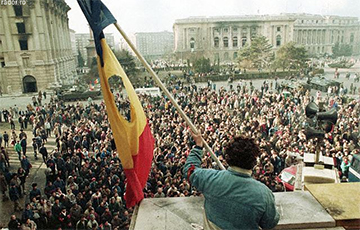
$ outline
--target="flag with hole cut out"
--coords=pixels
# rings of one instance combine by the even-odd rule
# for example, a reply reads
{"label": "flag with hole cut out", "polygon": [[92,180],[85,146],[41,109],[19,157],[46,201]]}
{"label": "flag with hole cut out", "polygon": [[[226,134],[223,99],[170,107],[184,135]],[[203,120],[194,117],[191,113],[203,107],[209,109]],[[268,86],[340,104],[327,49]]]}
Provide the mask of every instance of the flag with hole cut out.
{"label": "flag with hole cut out", "polygon": [[[154,140],[144,111],[137,95],[129,79],[112,51],[106,42],[102,30],[108,25],[116,22],[116,21],[104,4],[99,0],[78,0],[79,3],[93,31],[97,54],[97,60],[101,87],[111,128],[114,138],[117,152],[121,161],[122,166],[126,176],[126,184],[125,199],[127,207],[132,207],[140,202],[144,197],[143,190],[147,181],[151,166],[153,156]],[[130,103],[130,121],[126,120],[119,112],[115,102],[113,94],[111,92],[108,80],[113,76],[117,76],[121,78],[127,93]]]}

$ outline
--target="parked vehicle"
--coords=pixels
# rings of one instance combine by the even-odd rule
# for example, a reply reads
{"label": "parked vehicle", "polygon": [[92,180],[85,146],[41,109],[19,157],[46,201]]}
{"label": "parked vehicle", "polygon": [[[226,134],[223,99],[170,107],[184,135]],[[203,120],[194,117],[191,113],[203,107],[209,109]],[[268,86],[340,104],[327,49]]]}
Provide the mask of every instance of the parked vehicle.
{"label": "parked vehicle", "polygon": [[310,81],[310,84],[313,89],[318,90],[325,92],[327,92],[329,86],[338,86],[338,88],[341,84],[341,83],[334,80],[331,80],[321,76],[315,76],[317,77],[313,77]]}
{"label": "parked vehicle", "polygon": [[100,90],[93,90],[91,91],[83,87],[74,86],[69,89],[65,90],[58,91],[57,94],[57,95],[60,100],[67,101],[87,100],[89,97],[93,99],[98,98],[96,97],[100,96],[101,92]]}

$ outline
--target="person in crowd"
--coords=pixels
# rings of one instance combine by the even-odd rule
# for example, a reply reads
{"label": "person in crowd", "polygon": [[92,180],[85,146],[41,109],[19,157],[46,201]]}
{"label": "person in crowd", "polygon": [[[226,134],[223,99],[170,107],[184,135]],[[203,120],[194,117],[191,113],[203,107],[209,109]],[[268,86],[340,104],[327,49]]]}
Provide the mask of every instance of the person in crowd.
{"label": "person in crowd", "polygon": [[9,147],[9,136],[7,132],[5,130],[3,134],[4,146],[5,148]]}
{"label": "person in crowd", "polygon": [[8,200],[9,200],[9,198],[6,194],[6,193],[8,189],[8,184],[5,177],[4,173],[1,170],[0,173],[0,191],[2,194],[2,201],[4,202]]}
{"label": "person in crowd", "polygon": [[35,222],[29,218],[27,218],[21,226],[21,230],[37,230],[37,226]]}
{"label": "person in crowd", "polygon": [[27,147],[27,143],[26,138],[24,135],[20,141],[20,145],[22,150],[23,155],[26,156]]}
{"label": "person in crowd", "polygon": [[44,163],[46,163],[48,159],[48,153],[47,148],[46,148],[44,143],[42,143],[40,148],[39,151],[39,152],[42,156]]}
{"label": "person in crowd", "polygon": [[9,196],[10,200],[14,203],[14,212],[20,211],[22,210],[20,206],[19,200],[20,198],[20,194],[18,188],[17,188],[15,183],[11,183],[10,186],[9,192]]}
{"label": "person in crowd", "polygon": [[22,152],[21,154],[22,148],[19,142],[20,141],[16,141],[14,148],[18,155],[19,161],[21,161],[22,157]]}
{"label": "person in crowd", "polygon": [[17,215],[11,215],[10,220],[8,224],[8,226],[9,230],[20,230],[21,228],[21,221],[20,219],[15,216]]}
{"label": "person in crowd", "polygon": [[8,152],[6,148],[7,147],[1,147],[0,150],[0,164],[2,161],[5,168],[9,168],[10,166],[10,161]]}
{"label": "person in crowd", "polygon": [[85,230],[89,229],[87,227],[87,223],[88,221],[86,220],[86,216],[83,214],[76,224],[76,228],[74,229],[79,230]]}
{"label": "person in crowd", "polygon": [[37,188],[37,183],[33,183],[32,185],[32,189],[29,194],[30,200],[33,200],[31,199],[36,198],[36,200],[40,200],[41,196],[41,192],[40,189]]}
{"label": "person in crowd", "polygon": [[25,195],[26,193],[25,187],[27,175],[25,171],[22,167],[19,167],[17,171],[17,177],[20,181],[20,185],[19,185],[22,190],[22,193],[19,195]]}
{"label": "person in crowd", "polygon": [[20,164],[21,162],[21,168],[25,171],[25,175],[28,176],[31,168],[32,168],[32,165],[27,157],[27,156],[24,155],[24,157],[23,155]]}

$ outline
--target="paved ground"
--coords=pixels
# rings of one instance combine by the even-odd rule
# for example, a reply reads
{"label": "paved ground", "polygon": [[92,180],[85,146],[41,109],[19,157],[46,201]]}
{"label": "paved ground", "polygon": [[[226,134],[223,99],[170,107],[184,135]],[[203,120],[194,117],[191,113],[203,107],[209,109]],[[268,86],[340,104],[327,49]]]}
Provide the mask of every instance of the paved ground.
{"label": "paved ground", "polygon": [[[45,171],[46,167],[42,160],[41,155],[38,154],[39,159],[35,160],[33,152],[33,149],[31,145],[31,139],[32,135],[30,129],[24,131],[27,133],[28,139],[27,155],[30,161],[33,166],[28,177],[26,181],[26,186],[25,188],[27,192],[31,189],[31,183],[37,182],[39,188],[43,191],[45,180]],[[6,227],[9,220],[10,215],[12,215],[14,210],[13,206],[13,202],[9,201],[4,202],[0,198],[0,227]],[[16,172],[20,166],[20,162],[17,154],[12,147],[7,148],[10,158],[10,172]],[[54,149],[55,143],[54,138],[49,138],[46,146],[49,152]],[[0,123],[0,132],[2,133],[5,131],[10,132],[10,128],[8,124]],[[24,207],[25,202],[28,202],[28,197],[26,196],[21,199],[21,207]],[[17,212],[16,215],[21,218],[21,212]],[[19,129],[15,130],[18,134]]]}

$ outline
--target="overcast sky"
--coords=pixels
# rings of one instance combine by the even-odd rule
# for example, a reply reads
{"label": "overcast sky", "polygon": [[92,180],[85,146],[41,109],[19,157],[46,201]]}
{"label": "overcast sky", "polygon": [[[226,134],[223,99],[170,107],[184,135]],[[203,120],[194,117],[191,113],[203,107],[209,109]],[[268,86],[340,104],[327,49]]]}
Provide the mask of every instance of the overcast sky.
{"label": "overcast sky", "polygon": [[[215,16],[238,15],[274,14],[285,13],[305,13],[327,15],[353,16],[360,17],[360,0],[102,0],[113,14],[122,28],[130,35],[136,32],[145,32],[172,31],[172,26],[176,19],[186,18],[192,16]],[[78,33],[84,33],[89,31],[86,20],[81,11],[76,0],[65,0],[71,8],[68,14],[69,18],[70,28],[75,30]],[[107,32],[117,33],[113,26],[108,26],[111,28],[104,31]]]}

